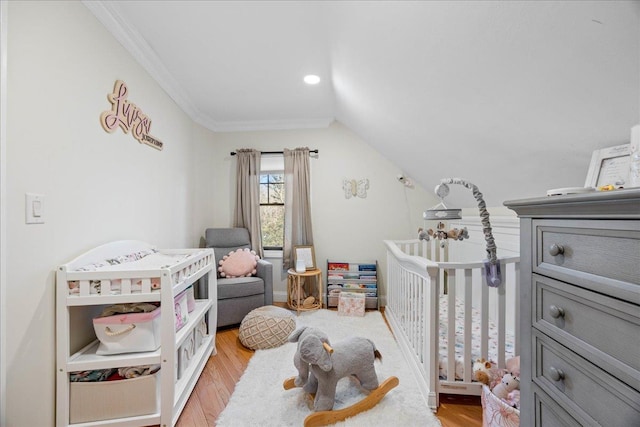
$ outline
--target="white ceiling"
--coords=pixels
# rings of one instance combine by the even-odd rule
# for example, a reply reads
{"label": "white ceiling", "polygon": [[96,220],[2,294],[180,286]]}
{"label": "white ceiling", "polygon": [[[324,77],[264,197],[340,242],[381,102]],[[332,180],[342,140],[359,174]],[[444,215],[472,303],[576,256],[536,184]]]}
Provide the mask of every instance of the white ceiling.
{"label": "white ceiling", "polygon": [[[504,200],[545,195],[546,189],[583,185],[593,149],[628,143],[630,128],[640,122],[640,1],[425,1],[421,2],[379,1],[162,1],[84,1],[86,7],[123,43],[178,104],[197,122],[214,131],[319,128],[338,120],[396,164],[416,182],[430,189],[443,177],[464,177],[478,185],[490,206],[501,205]],[[460,206],[474,206],[472,196],[452,187],[452,199]],[[306,86],[301,79],[307,73],[318,74],[323,80],[318,86]]]}

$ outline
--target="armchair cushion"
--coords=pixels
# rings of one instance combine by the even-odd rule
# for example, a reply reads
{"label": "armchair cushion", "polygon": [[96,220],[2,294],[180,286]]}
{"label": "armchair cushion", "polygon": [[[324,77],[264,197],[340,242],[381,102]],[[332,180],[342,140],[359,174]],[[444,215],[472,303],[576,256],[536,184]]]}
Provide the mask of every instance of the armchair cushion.
{"label": "armchair cushion", "polygon": [[218,300],[264,294],[264,283],[262,279],[258,277],[252,277],[248,278],[230,278],[218,279],[217,284],[218,290],[218,294],[217,296]]}
{"label": "armchair cushion", "polygon": [[219,262],[220,267],[218,269],[221,277],[226,277],[230,278],[239,277],[248,277],[256,274],[256,270],[257,262],[260,258],[254,251],[244,247],[244,249],[238,249],[229,253],[229,255],[225,255]]}

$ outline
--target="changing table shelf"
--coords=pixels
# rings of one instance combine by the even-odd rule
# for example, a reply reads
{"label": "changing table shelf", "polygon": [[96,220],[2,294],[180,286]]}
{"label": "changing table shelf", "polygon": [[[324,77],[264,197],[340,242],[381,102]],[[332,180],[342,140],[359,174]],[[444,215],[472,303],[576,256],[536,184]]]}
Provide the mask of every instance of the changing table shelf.
{"label": "changing table shelf", "polygon": [[[87,370],[113,368],[124,366],[123,363],[131,363],[135,361],[134,366],[150,364],[159,364],[161,360],[161,349],[150,352],[129,353],[118,355],[111,355],[107,358],[103,355],[96,354],[99,344],[99,340],[94,340],[84,348],[70,356],[67,365],[67,370],[71,372]],[[209,300],[196,300],[196,307],[190,314],[190,318],[188,323],[176,333],[176,346],[179,347],[193,331],[193,329],[201,320],[211,307],[214,301]]]}
{"label": "changing table shelf", "polygon": [[[215,353],[215,337],[217,313],[217,295],[216,276],[213,272],[214,257],[212,249],[183,249],[157,250],[147,243],[136,241],[118,241],[95,248],[57,269],[56,309],[57,331],[57,378],[56,426],[116,426],[175,425],[210,356]],[[92,318],[97,317],[104,307],[115,304],[159,301],[161,308],[159,317],[161,346],[154,351],[107,355],[97,355],[99,344],[93,326]],[[70,383],[69,374],[73,372],[139,366],[160,364],[160,370],[154,375],[116,381]],[[176,310],[175,297],[196,283],[204,274],[208,275],[207,298],[195,300],[195,305],[189,313],[189,320],[176,332],[175,327]],[[127,392],[129,386],[137,387],[134,379],[145,378],[143,391]],[[78,405],[78,396],[85,394],[85,390],[92,398],[83,400],[83,406]],[[145,403],[138,404],[137,397],[142,394],[151,396]],[[115,404],[118,395],[126,395],[125,404]]]}

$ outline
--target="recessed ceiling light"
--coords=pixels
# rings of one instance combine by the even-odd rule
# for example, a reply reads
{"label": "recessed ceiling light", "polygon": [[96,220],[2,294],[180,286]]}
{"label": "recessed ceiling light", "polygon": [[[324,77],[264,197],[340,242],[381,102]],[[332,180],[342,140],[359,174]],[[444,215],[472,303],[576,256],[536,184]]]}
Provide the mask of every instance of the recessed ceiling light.
{"label": "recessed ceiling light", "polygon": [[304,78],[304,82],[309,85],[314,85],[319,83],[320,81],[320,77],[316,75],[306,75]]}

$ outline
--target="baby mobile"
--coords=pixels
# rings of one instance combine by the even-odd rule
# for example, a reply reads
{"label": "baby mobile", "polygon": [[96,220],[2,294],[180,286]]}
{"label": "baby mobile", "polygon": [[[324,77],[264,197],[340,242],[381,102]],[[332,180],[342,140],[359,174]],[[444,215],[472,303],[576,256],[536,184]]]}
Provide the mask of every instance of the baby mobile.
{"label": "baby mobile", "polygon": [[487,258],[484,262],[485,272],[485,277],[489,286],[496,287],[501,284],[501,276],[500,265],[497,260],[496,249],[489,218],[489,213],[482,195],[477,186],[461,178],[448,178],[440,180],[441,182],[435,189],[435,193],[440,198],[440,203],[424,212],[423,216],[425,220],[437,220],[439,221],[434,229],[430,228],[426,230],[422,228],[418,228],[418,239],[428,241],[432,238],[440,241],[440,246],[445,247],[447,240],[461,240],[468,239],[469,235],[466,227],[461,229],[455,228],[448,230],[444,221],[455,219],[462,219],[461,213],[461,209],[455,209],[447,208],[444,202],[444,198],[449,194],[450,190],[448,184],[456,184],[461,185],[471,190],[477,201],[486,243]]}

